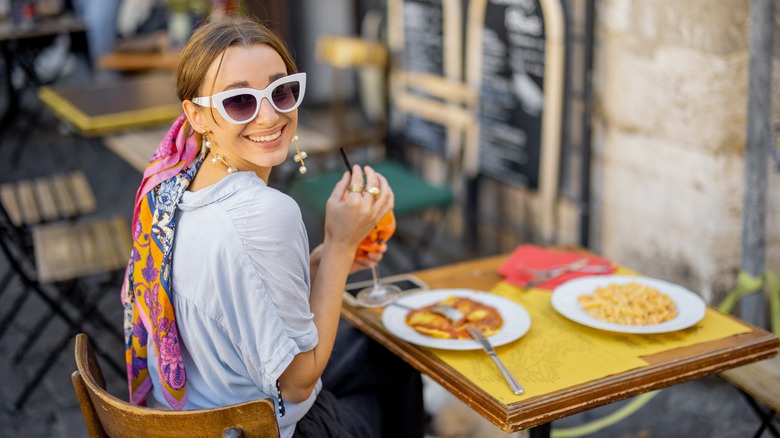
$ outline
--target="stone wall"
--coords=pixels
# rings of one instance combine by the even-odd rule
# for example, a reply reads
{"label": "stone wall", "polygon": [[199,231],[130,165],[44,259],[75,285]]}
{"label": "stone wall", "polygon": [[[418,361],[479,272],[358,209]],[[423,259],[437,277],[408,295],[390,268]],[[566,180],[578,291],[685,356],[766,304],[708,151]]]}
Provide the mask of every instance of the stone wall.
{"label": "stone wall", "polygon": [[[741,245],[745,139],[747,110],[749,2],[744,0],[600,0],[597,4],[598,14],[594,74],[595,98],[593,176],[594,216],[591,239],[593,249],[651,276],[678,282],[700,293],[708,301],[716,304],[735,283],[741,264]],[[778,273],[780,267],[780,173],[768,157],[769,179],[767,230],[767,266]],[[773,120],[780,119],[780,7],[776,7],[773,79]]]}

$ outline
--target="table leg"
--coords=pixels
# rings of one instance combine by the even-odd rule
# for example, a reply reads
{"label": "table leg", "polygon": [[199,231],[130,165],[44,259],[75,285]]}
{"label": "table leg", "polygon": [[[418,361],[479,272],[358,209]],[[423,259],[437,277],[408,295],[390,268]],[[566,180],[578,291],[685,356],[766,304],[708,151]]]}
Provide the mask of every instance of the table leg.
{"label": "table leg", "polygon": [[5,68],[5,74],[6,90],[8,101],[6,111],[0,119],[0,126],[8,126],[9,123],[18,109],[18,97],[12,81],[13,65],[13,60],[11,52],[6,42],[0,42],[0,50]]}
{"label": "table leg", "polygon": [[529,429],[529,438],[549,438],[551,434],[551,429],[552,423],[548,422],[535,427]]}

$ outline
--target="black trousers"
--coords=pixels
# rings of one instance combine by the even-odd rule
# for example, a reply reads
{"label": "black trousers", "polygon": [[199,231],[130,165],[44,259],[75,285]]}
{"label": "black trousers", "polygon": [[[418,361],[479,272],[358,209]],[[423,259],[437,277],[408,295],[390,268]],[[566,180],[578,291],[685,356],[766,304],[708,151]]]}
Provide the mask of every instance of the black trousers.
{"label": "black trousers", "polygon": [[341,320],[331,359],[322,377],[323,389],[309,412],[297,423],[295,437],[347,437],[422,438],[424,433],[424,410],[422,395],[422,383],[420,374],[402,360],[345,321]]}

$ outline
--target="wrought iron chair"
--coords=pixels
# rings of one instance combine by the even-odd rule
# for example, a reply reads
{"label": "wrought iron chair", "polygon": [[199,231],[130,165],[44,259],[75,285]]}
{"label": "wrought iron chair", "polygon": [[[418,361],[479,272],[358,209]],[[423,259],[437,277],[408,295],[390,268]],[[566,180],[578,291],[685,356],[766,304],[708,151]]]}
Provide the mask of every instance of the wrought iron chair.
{"label": "wrought iron chair", "polygon": [[[26,330],[26,338],[10,358],[16,366],[31,351],[49,323],[58,318],[67,326],[67,332],[57,341],[48,341],[46,347],[46,359],[39,362],[29,380],[13,403],[13,409],[21,409],[75,333],[85,330],[87,323],[104,333],[112,334],[120,344],[123,340],[120,321],[109,321],[96,310],[109,285],[117,284],[130,253],[130,232],[125,220],[119,217],[76,220],[96,210],[96,201],[82,172],[77,172],[4,184],[0,189],[0,248],[7,260],[10,268],[5,277],[19,278],[22,289],[8,306],[0,324],[0,336],[11,326],[27,300],[35,297],[45,303],[39,316]],[[125,369],[103,351],[99,350],[121,376]]]}

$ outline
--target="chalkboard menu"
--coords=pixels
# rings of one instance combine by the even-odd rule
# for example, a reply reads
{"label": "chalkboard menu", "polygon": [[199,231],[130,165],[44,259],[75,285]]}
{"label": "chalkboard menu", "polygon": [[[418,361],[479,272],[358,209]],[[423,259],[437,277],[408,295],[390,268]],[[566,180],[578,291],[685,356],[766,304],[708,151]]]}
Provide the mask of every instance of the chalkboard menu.
{"label": "chalkboard menu", "polygon": [[[442,0],[405,0],[403,4],[403,23],[404,43],[402,64],[406,70],[433,74],[444,77],[444,17]],[[402,129],[406,142],[444,156],[446,145],[446,127],[411,115],[406,118],[406,122]]]}
{"label": "chalkboard menu", "polygon": [[479,161],[480,173],[508,184],[537,188],[538,184],[543,104],[543,86],[545,46],[545,31],[541,6],[537,0],[489,0],[486,8],[482,47],[482,78],[480,86],[480,134]]}

